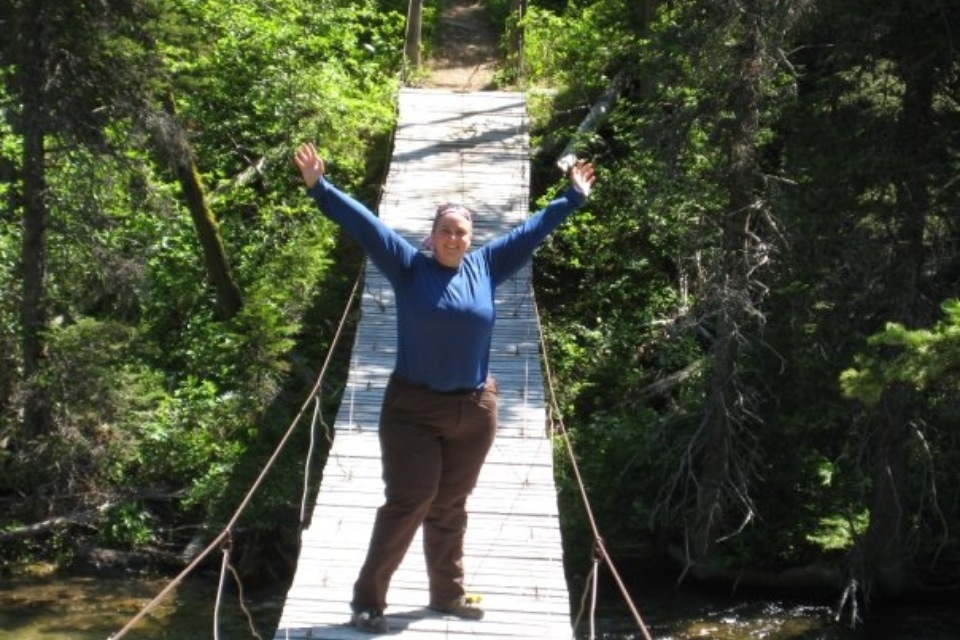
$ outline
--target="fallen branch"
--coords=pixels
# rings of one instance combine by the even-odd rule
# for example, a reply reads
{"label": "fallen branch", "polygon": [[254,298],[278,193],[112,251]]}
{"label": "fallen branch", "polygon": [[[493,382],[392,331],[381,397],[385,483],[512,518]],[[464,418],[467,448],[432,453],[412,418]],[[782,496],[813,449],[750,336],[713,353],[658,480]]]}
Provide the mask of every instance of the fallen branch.
{"label": "fallen branch", "polygon": [[656,396],[662,395],[671,388],[679,384],[702,370],[704,365],[704,360],[701,359],[693,362],[685,367],[640,389],[637,393],[640,399],[644,399]]}
{"label": "fallen branch", "polygon": [[112,501],[107,501],[102,504],[90,509],[82,510],[65,515],[53,517],[43,521],[27,525],[12,527],[0,532],[0,543],[25,539],[44,534],[64,526],[83,526],[96,527],[108,511],[120,505],[135,501],[143,500],[154,501],[180,499],[185,493],[181,491],[141,493],[131,495]]}
{"label": "fallen branch", "polygon": [[701,583],[708,584],[725,584],[734,587],[801,590],[814,590],[835,591],[841,588],[843,581],[842,573],[834,568],[818,564],[812,564],[789,568],[781,571],[768,571],[752,569],[722,569],[690,561],[689,554],[677,547],[670,547],[669,556],[684,567],[684,574]]}
{"label": "fallen branch", "polygon": [[108,502],[94,509],[76,512],[63,516],[59,516],[33,524],[16,527],[0,532],[0,543],[29,538],[49,532],[60,527],[71,525],[89,526],[93,527],[105,512],[117,504]]}
{"label": "fallen branch", "polygon": [[598,129],[608,115],[619,96],[627,79],[626,70],[621,70],[614,78],[610,85],[591,109],[566,147],[557,161],[557,165],[565,175],[573,167],[577,160],[575,148],[580,139],[587,133]]}

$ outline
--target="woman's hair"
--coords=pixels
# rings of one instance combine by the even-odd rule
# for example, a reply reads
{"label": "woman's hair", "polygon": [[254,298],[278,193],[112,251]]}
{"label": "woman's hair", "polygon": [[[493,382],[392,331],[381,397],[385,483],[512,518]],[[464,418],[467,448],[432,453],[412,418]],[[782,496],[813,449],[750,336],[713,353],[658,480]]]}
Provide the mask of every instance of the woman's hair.
{"label": "woman's hair", "polygon": [[435,228],[440,218],[449,213],[454,213],[463,217],[472,224],[472,211],[460,203],[450,202],[439,205],[434,218],[433,228]]}
{"label": "woman's hair", "polygon": [[[460,203],[448,202],[437,207],[432,226],[432,231],[436,230],[437,225],[440,219],[445,215],[449,213],[454,213],[463,217],[472,225],[473,212]],[[421,248],[428,251],[433,251],[432,240],[432,233],[426,236],[421,242]]]}

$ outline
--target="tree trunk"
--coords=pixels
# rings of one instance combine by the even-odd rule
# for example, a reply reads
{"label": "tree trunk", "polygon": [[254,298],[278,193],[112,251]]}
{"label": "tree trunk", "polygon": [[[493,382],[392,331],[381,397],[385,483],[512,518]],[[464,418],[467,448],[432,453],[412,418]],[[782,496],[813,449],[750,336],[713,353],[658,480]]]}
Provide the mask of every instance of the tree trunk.
{"label": "tree trunk", "polygon": [[218,317],[222,320],[233,319],[242,307],[242,298],[239,288],[233,280],[217,222],[205,199],[203,187],[197,168],[192,160],[184,160],[176,164],[177,175],[194,224],[203,253],[207,274],[217,294]]}
{"label": "tree trunk", "polygon": [[735,76],[730,93],[733,121],[730,138],[728,186],[729,210],[724,216],[722,241],[723,253],[722,272],[713,297],[719,306],[716,339],[711,356],[711,372],[708,380],[706,408],[701,434],[702,452],[696,509],[690,537],[692,560],[701,561],[709,557],[721,518],[727,509],[727,489],[734,474],[743,478],[744,472],[734,468],[732,460],[735,426],[747,418],[738,381],[738,363],[740,356],[741,329],[752,313],[750,282],[751,263],[749,233],[754,212],[759,208],[758,187],[761,183],[756,158],[756,139],[759,130],[761,46],[760,0],[747,0],[740,15],[742,36]]}
{"label": "tree trunk", "polygon": [[404,58],[408,71],[418,71],[422,64],[421,53],[422,11],[422,0],[409,0],[404,52]]}
{"label": "tree trunk", "polygon": [[232,277],[216,218],[208,205],[200,176],[190,151],[186,135],[177,121],[174,99],[168,95],[164,106],[178,131],[166,150],[170,156],[201,245],[207,275],[217,294],[218,317],[222,320],[228,320],[236,316],[242,307],[242,297],[239,289]]}
{"label": "tree trunk", "polygon": [[738,355],[736,322],[726,312],[722,312],[717,327],[717,336],[711,356],[712,368],[708,379],[707,398],[704,417],[701,426],[702,452],[695,514],[690,539],[691,560],[701,562],[709,558],[712,551],[717,530],[725,510],[725,490],[730,474],[730,456],[731,450],[733,398],[735,391],[736,363]]}
{"label": "tree trunk", "polygon": [[[18,367],[16,348],[17,336],[12,332],[8,334],[0,330],[0,420],[9,413],[13,406],[13,396]],[[0,183],[11,185],[17,184],[19,178],[19,174],[12,161],[5,158],[0,158]],[[0,215],[9,216],[9,222],[13,222],[14,214],[20,209],[19,202],[19,196],[14,189],[9,189],[4,208],[0,210]],[[4,446],[0,440],[0,449]]]}
{"label": "tree trunk", "polygon": [[[650,27],[655,19],[660,0],[644,0],[635,4],[633,8],[632,21],[635,25],[635,29],[640,38],[646,39],[650,37]],[[650,100],[656,89],[655,83],[650,80],[649,62],[639,61],[639,76],[638,80],[640,96],[644,101]]]}
{"label": "tree trunk", "polygon": [[49,433],[51,426],[50,410],[46,395],[39,379],[44,359],[43,333],[47,322],[44,293],[46,267],[45,252],[45,232],[48,218],[45,167],[45,137],[48,117],[44,92],[45,82],[44,46],[42,26],[42,2],[34,2],[21,10],[19,35],[22,45],[19,84],[22,100],[21,133],[23,137],[22,175],[23,233],[20,258],[22,273],[21,323],[23,370],[25,388],[23,426],[25,439],[34,439]]}
{"label": "tree trunk", "polygon": [[[901,216],[895,249],[892,254],[888,299],[894,302],[893,319],[909,328],[929,322],[919,287],[925,261],[924,235],[930,206],[929,168],[936,160],[931,141],[934,118],[935,71],[926,61],[927,57],[918,52],[900,63],[899,68],[904,87],[898,149],[902,157],[902,171],[894,177],[898,211]],[[911,425],[915,416],[915,392],[903,386],[896,386],[885,391],[881,399],[882,414],[877,419],[879,434],[873,451],[872,488],[869,526],[854,557],[853,575],[858,576],[867,602],[875,595],[896,596],[904,592],[909,582],[910,551],[907,546],[911,516],[909,512],[909,485],[912,436]]]}

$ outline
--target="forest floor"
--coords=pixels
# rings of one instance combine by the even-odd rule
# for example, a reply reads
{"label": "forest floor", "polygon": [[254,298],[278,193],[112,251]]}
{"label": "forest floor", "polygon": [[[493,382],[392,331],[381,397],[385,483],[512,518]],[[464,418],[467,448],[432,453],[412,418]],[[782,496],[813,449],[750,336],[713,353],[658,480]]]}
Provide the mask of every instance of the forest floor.
{"label": "forest floor", "polygon": [[461,91],[495,90],[494,75],[501,61],[500,48],[500,29],[492,22],[482,0],[444,0],[439,22],[438,37],[431,55],[425,61],[423,86],[429,88],[443,88]]}

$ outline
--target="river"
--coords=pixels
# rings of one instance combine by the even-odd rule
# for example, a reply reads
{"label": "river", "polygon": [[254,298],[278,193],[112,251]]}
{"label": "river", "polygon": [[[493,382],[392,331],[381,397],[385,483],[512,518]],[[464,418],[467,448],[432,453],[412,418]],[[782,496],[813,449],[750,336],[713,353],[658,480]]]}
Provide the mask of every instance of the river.
{"label": "river", "polygon": [[[115,578],[75,577],[0,579],[0,640],[105,640],[120,630],[169,584],[168,580],[143,577]],[[213,627],[217,588],[216,578],[191,578],[179,585],[125,636],[131,640],[208,640],[215,637]],[[270,640],[283,607],[283,592],[266,590],[245,594],[246,608],[262,640]],[[257,639],[235,593],[225,593],[217,615],[219,637],[227,640]]]}
{"label": "river", "polygon": [[[789,600],[775,597],[750,598],[675,591],[660,587],[631,595],[643,623],[655,640],[957,640],[960,636],[960,612],[954,607],[876,607],[867,622],[855,632],[832,621],[830,604]],[[142,577],[119,579],[83,577],[12,578],[0,581],[0,640],[105,640],[117,632],[169,583],[162,580]],[[132,640],[209,640],[214,637],[213,624],[217,585],[215,579],[194,578],[181,584],[127,636]],[[602,606],[594,616],[582,616],[580,640],[643,640],[643,634],[628,609],[608,595],[615,603]],[[245,595],[253,626],[262,640],[270,640],[282,610],[283,592],[267,589]],[[234,640],[257,638],[237,601],[236,592],[223,597],[218,619],[219,638]]]}

